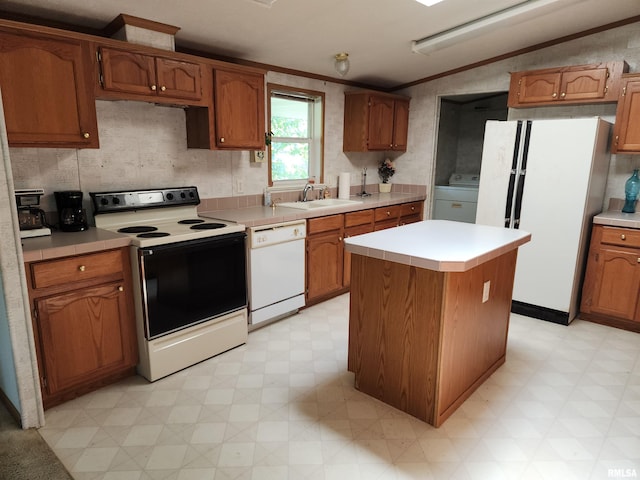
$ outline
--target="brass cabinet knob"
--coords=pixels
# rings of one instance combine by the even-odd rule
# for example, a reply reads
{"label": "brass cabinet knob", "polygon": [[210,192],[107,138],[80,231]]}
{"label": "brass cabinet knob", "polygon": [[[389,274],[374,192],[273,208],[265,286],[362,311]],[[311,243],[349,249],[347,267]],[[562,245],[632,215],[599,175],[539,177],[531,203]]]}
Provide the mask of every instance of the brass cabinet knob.
{"label": "brass cabinet knob", "polygon": [[552,98],[557,98],[557,94],[555,91],[552,95]]}
{"label": "brass cabinet knob", "polygon": [[412,212],[415,211],[415,206],[411,206],[411,210]]}
{"label": "brass cabinet knob", "polygon": [[117,287],[117,289],[119,292],[123,292],[124,291],[124,287],[120,285],[120,286]]}
{"label": "brass cabinet knob", "polygon": [[387,216],[390,216],[390,211],[388,211],[386,212]]}
{"label": "brass cabinet knob", "polygon": [[166,86],[163,85],[163,87],[162,85],[160,89],[162,92],[166,91]]}
{"label": "brass cabinet knob", "polygon": [[564,93],[561,93],[561,97],[564,98],[566,97],[566,92],[562,92]]}
{"label": "brass cabinet knob", "polygon": [[157,87],[156,85],[151,85],[150,88],[152,91],[156,91]]}
{"label": "brass cabinet knob", "polygon": [[225,138],[223,137],[220,138],[220,143],[224,143],[225,142]]}
{"label": "brass cabinet knob", "polygon": [[86,132],[83,133],[83,138],[87,139],[90,138],[90,133]]}
{"label": "brass cabinet knob", "polygon": [[626,240],[626,236],[625,234],[621,234],[620,237],[621,240]]}
{"label": "brass cabinet knob", "polygon": [[86,270],[86,266],[84,265],[80,265],[78,268],[78,269],[80,272],[84,272]]}
{"label": "brass cabinet knob", "polygon": [[343,238],[342,237],[338,237],[339,242],[342,242]]}

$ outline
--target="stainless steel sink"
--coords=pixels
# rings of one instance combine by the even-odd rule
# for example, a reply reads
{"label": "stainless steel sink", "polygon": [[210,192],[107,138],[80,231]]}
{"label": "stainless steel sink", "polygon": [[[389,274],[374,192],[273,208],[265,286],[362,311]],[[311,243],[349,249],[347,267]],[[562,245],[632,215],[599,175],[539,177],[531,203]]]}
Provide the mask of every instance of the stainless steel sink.
{"label": "stainless steel sink", "polygon": [[328,208],[342,206],[353,205],[362,203],[362,201],[358,200],[339,199],[333,198],[321,199],[304,202],[299,201],[295,202],[288,202],[278,203],[277,206],[300,209],[303,210],[316,210],[324,208]]}

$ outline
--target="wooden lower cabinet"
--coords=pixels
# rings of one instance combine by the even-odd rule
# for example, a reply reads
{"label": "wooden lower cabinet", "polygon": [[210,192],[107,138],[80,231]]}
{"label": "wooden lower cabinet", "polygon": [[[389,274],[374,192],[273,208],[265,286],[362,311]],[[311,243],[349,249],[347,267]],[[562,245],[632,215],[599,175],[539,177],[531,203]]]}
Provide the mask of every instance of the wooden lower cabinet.
{"label": "wooden lower cabinet", "polygon": [[349,237],[387,228],[391,228],[422,220],[423,202],[418,201],[409,203],[356,211],[347,213],[309,219],[307,226],[306,285],[306,305],[311,305],[348,291],[351,279],[351,255],[345,251],[343,239]]}
{"label": "wooden lower cabinet", "polygon": [[640,332],[640,314],[638,302],[640,294],[640,230],[596,225],[593,229],[581,302],[581,313],[583,318],[616,327]]}
{"label": "wooden lower cabinet", "polygon": [[308,220],[306,244],[307,248],[306,257],[306,289],[307,303],[314,303],[330,296],[342,290],[343,286],[343,224],[344,214],[337,214]]}
{"label": "wooden lower cabinet", "polygon": [[[27,264],[26,268],[44,407],[48,408],[134,373],[137,362],[137,351],[128,249],[124,248],[97,253]],[[53,271],[60,273],[58,277],[52,276]]]}

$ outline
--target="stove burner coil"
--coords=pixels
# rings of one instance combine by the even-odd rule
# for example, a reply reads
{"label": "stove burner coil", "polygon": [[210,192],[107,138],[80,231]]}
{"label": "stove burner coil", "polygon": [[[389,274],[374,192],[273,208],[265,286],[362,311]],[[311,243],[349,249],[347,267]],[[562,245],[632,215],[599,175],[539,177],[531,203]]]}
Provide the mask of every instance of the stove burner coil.
{"label": "stove burner coil", "polygon": [[135,234],[140,233],[153,232],[157,230],[157,227],[149,226],[131,226],[129,227],[124,227],[117,230],[120,233],[128,233]]}
{"label": "stove burner coil", "polygon": [[137,237],[142,238],[155,238],[169,236],[170,234],[166,232],[159,232],[154,231],[150,232],[147,232],[138,234]]}
{"label": "stove burner coil", "polygon": [[203,223],[206,221],[202,219],[184,219],[186,220],[182,220],[178,221],[178,224],[198,224]]}
{"label": "stove burner coil", "polygon": [[226,227],[226,225],[221,223],[199,223],[201,224],[196,224],[190,227],[192,229],[197,230],[201,230],[216,229]]}

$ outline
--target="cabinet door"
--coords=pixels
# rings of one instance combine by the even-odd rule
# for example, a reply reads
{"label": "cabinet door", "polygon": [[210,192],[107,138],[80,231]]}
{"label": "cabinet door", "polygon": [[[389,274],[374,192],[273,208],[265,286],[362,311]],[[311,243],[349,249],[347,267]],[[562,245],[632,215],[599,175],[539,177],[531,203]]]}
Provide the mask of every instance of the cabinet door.
{"label": "cabinet door", "polygon": [[406,151],[407,147],[409,111],[409,101],[400,100],[396,100],[394,108],[393,142],[393,150]]}
{"label": "cabinet door", "polygon": [[137,360],[132,317],[125,292],[121,290],[121,283],[111,283],[36,300],[37,317],[36,322],[42,355],[45,383],[45,392],[50,396],[66,389],[73,389],[97,378],[135,364]]}
{"label": "cabinet door", "polygon": [[592,312],[616,317],[628,320],[634,320],[640,286],[640,252],[622,251],[622,250],[602,248],[590,257],[588,267],[592,272],[587,271],[587,275],[594,275],[593,287],[591,292],[585,292],[587,307]]}
{"label": "cabinet door", "polygon": [[112,91],[147,95],[151,95],[155,96],[157,91],[156,76],[154,58],[151,56],[113,49],[107,48],[102,48],[100,54],[102,69],[102,81],[104,89]]}
{"label": "cabinet door", "polygon": [[264,85],[264,75],[252,73],[220,70],[216,69],[214,73],[214,99],[216,142],[217,148],[230,148],[263,149],[265,144]]}
{"label": "cabinet door", "polygon": [[333,231],[329,232],[313,235],[307,237],[307,302],[332,293],[341,289],[343,285],[343,250],[342,231]]}
{"label": "cabinet door", "polygon": [[561,80],[560,92],[560,99],[567,101],[597,99],[605,98],[608,75],[608,68],[599,68],[580,71],[573,71],[563,72]]}
{"label": "cabinet door", "polygon": [[612,153],[621,152],[640,153],[640,76],[624,80],[621,97],[618,104],[616,116],[616,121],[614,129],[614,140],[612,148]]}
{"label": "cabinet door", "polygon": [[202,98],[201,83],[201,70],[200,65],[192,63],[162,58],[156,58],[156,70],[158,86],[158,94],[162,96],[198,100]]}
{"label": "cabinet door", "polygon": [[372,95],[371,94],[369,102],[369,115],[368,150],[392,150],[394,138],[393,135],[394,107],[395,99]]}
{"label": "cabinet door", "polygon": [[79,40],[44,38],[0,33],[0,80],[9,145],[17,147],[65,147],[98,148],[98,135],[95,104],[90,87],[89,45]]}
{"label": "cabinet door", "polygon": [[523,104],[531,103],[548,102],[557,100],[561,81],[561,73],[543,73],[541,74],[526,74],[521,77],[518,82],[518,103]]}

